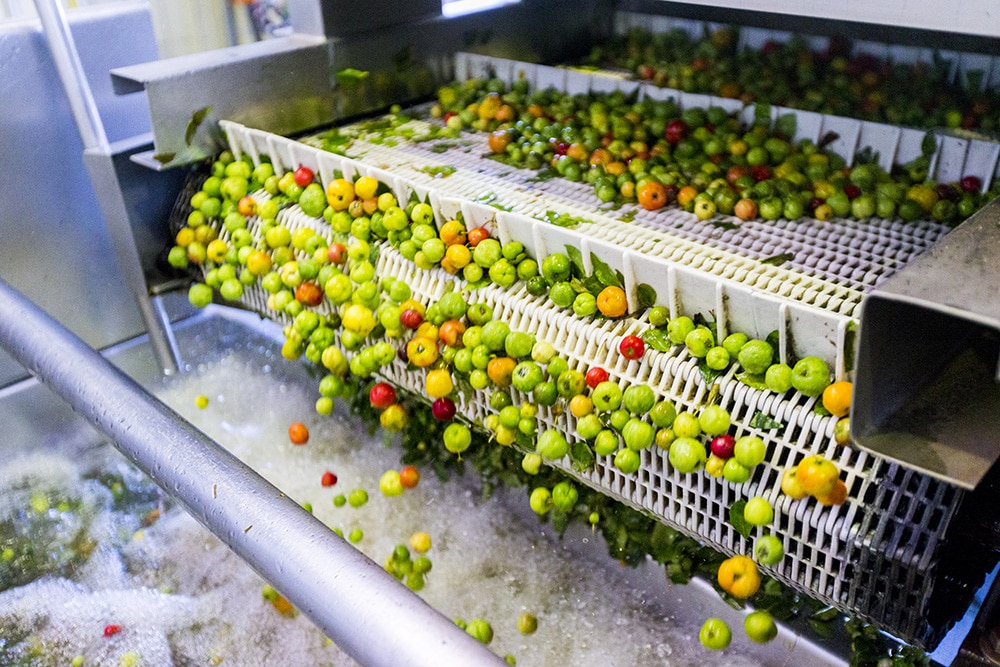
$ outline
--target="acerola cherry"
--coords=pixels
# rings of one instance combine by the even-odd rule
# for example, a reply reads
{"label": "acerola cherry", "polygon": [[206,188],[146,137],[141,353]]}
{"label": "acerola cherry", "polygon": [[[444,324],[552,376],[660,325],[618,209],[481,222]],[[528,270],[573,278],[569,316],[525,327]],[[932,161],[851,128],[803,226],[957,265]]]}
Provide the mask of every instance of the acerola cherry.
{"label": "acerola cherry", "polygon": [[411,330],[416,330],[424,321],[423,315],[416,309],[412,308],[406,308],[400,315],[400,321],[403,326]]}
{"label": "acerola cherry", "polygon": [[597,387],[602,382],[608,380],[610,374],[606,370],[598,366],[594,366],[589,369],[585,375],[585,380],[588,387],[592,389]]}
{"label": "acerola cherry", "polygon": [[433,402],[432,407],[432,414],[434,418],[440,421],[447,421],[452,419],[456,413],[456,406],[453,400],[447,397],[440,397]]}
{"label": "acerola cherry", "polygon": [[384,409],[397,402],[397,394],[393,386],[385,382],[380,382],[373,385],[369,393],[370,404],[377,409]]}
{"label": "acerola cherry", "polygon": [[475,247],[483,240],[490,237],[489,230],[483,227],[478,227],[467,231],[467,242],[470,247]]}
{"label": "acerola cherry", "polygon": [[289,426],[288,431],[290,441],[296,445],[303,445],[307,443],[309,438],[309,432],[307,427],[301,422],[294,422]]}
{"label": "acerola cherry", "polygon": [[333,486],[337,483],[338,479],[336,475],[330,471],[327,471],[322,474],[321,479],[321,485],[324,487],[329,487]]}
{"label": "acerola cherry", "polygon": [[680,189],[674,184],[668,184],[664,186],[665,188],[665,196],[667,205],[675,204],[677,200],[677,195]]}
{"label": "acerola cherry", "polygon": [[399,472],[400,482],[403,487],[408,489],[416,487],[420,479],[420,474],[417,468],[411,465],[405,465]]}
{"label": "acerola cherry", "polygon": [[844,186],[844,192],[850,200],[854,200],[862,194],[862,191],[860,187],[853,183],[849,183]]}
{"label": "acerola cherry", "polygon": [[687,124],[682,119],[673,119],[666,125],[664,136],[667,142],[672,143],[678,143],[686,136],[688,128]]}
{"label": "acerola cherry", "polygon": [[622,338],[619,345],[619,350],[624,357],[631,360],[638,359],[644,355],[645,347],[643,340],[638,336],[630,335]]}
{"label": "acerola cherry", "polygon": [[951,201],[956,202],[961,198],[961,193],[956,188],[949,184],[941,183],[937,185],[937,191],[939,198]]}
{"label": "acerola cherry", "polygon": [[973,175],[969,175],[962,178],[961,185],[962,190],[966,192],[979,192],[982,188],[982,180],[978,177]]}
{"label": "acerola cherry", "polygon": [[735,444],[735,437],[729,434],[723,434],[717,436],[712,439],[710,445],[711,453],[722,459],[728,459],[733,456]]}
{"label": "acerola cherry", "polygon": [[303,188],[313,182],[314,177],[314,173],[309,167],[301,166],[295,170],[293,177],[296,184]]}
{"label": "acerola cherry", "polygon": [[241,214],[248,217],[256,214],[257,210],[257,205],[254,197],[247,195],[240,199],[237,205],[237,211]]}
{"label": "acerola cherry", "polygon": [[295,299],[304,305],[314,307],[319,305],[323,298],[324,292],[316,283],[307,281],[297,286],[295,290]]}
{"label": "acerola cherry", "polygon": [[119,624],[109,624],[104,627],[103,633],[105,637],[110,637],[121,632],[122,628]]}
{"label": "acerola cherry", "polygon": [[774,40],[768,40],[762,48],[761,47],[760,53],[765,56],[773,53],[782,49],[782,45],[778,41]]}
{"label": "acerola cherry", "polygon": [[347,249],[345,245],[341,243],[332,243],[328,248],[328,253],[327,251],[328,258],[331,263],[339,265],[344,263],[347,259]]}
{"label": "acerola cherry", "polygon": [[750,174],[750,168],[746,165],[734,165],[727,170],[726,175],[726,181],[731,185],[735,184],[737,180]]}

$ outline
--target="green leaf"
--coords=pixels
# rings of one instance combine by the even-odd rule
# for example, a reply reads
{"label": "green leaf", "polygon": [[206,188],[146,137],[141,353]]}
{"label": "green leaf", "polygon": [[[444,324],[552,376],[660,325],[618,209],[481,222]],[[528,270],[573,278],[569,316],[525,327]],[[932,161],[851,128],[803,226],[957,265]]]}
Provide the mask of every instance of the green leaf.
{"label": "green leaf", "polygon": [[985,71],[977,69],[966,71],[966,90],[971,93],[978,93],[982,90]]}
{"label": "green leaf", "polygon": [[782,597],[777,599],[763,600],[755,600],[755,608],[767,611],[777,620],[786,622],[795,617],[797,612],[794,601]]}
{"label": "green leaf", "polygon": [[529,182],[544,182],[559,177],[559,173],[554,168],[547,166],[538,171],[533,177],[526,179]]}
{"label": "green leaf", "polygon": [[786,113],[777,118],[774,125],[774,131],[785,136],[790,140],[795,136],[797,129],[797,116],[793,113]]}
{"label": "green leaf", "polygon": [[855,153],[854,160],[854,165],[869,164],[877,164],[879,157],[879,152],[874,150],[871,146],[867,146]]}
{"label": "green leaf", "polygon": [[845,343],[844,347],[845,353],[845,370],[850,371],[854,369],[856,347],[857,341],[858,325],[857,321],[851,319],[846,328]]}
{"label": "green leaf", "polygon": [[674,344],[670,340],[666,331],[655,327],[650,327],[643,332],[642,339],[647,346],[655,350],[662,352],[666,352],[670,351]]}
{"label": "green leaf", "polygon": [[931,132],[927,132],[924,136],[921,145],[921,150],[923,155],[928,157],[933,155],[937,149],[937,143],[935,135]]}
{"label": "green leaf", "polygon": [[840,613],[834,606],[827,606],[811,614],[810,619],[819,622],[828,623],[837,619]]}
{"label": "green leaf", "polygon": [[457,171],[456,167],[452,165],[446,165],[442,166],[426,166],[418,170],[436,178],[444,178],[451,175]]}
{"label": "green leaf", "polygon": [[562,213],[552,210],[547,210],[541,217],[537,218],[556,226],[572,229],[582,223],[588,223],[591,221],[581,218],[572,216],[567,213]]}
{"label": "green leaf", "polygon": [[764,379],[764,374],[755,375],[746,372],[742,372],[735,375],[736,379],[749,387],[763,391],[767,389]]}
{"label": "green leaf", "polygon": [[606,263],[595,254],[591,253],[590,257],[594,270],[594,274],[599,282],[604,287],[612,286],[617,287],[623,287],[622,282],[619,278],[618,274]]}
{"label": "green leaf", "polygon": [[199,127],[211,111],[212,106],[207,106],[194,112],[187,125],[185,136],[185,141],[186,145],[190,146]]}
{"label": "green leaf", "polygon": [[170,152],[172,153],[160,153],[153,155],[153,159],[162,164],[165,164],[170,162],[176,157],[176,153]]}
{"label": "green leaf", "polygon": [[729,231],[739,229],[740,225],[735,223],[724,220],[710,220],[709,222],[712,226],[725,231]]}
{"label": "green leaf", "polygon": [[595,273],[583,279],[582,283],[585,289],[596,297],[598,296],[605,286],[598,278]]}
{"label": "green leaf", "polygon": [[570,449],[569,453],[571,464],[574,470],[578,472],[584,472],[589,470],[594,466],[595,458],[593,451],[583,440],[574,442]]}
{"label": "green leaf", "polygon": [[841,614],[839,610],[831,606],[827,606],[811,614],[808,618],[808,622],[813,631],[820,636],[827,639],[833,636],[836,627],[835,622],[839,619]]}
{"label": "green leaf", "polygon": [[585,269],[583,261],[582,254],[579,249],[573,246],[567,245],[565,248],[565,252],[570,261],[573,268],[571,274],[581,278],[585,275]]}
{"label": "green leaf", "polygon": [[674,584],[685,584],[690,581],[692,574],[689,568],[684,567],[683,563],[675,562],[671,562],[666,565],[665,570],[668,580]]}
{"label": "green leaf", "polygon": [[510,211],[512,207],[508,205],[499,204],[499,198],[497,194],[491,191],[489,191],[477,197],[474,201],[485,204],[502,211]]}
{"label": "green leaf", "polygon": [[622,222],[632,222],[635,218],[637,213],[637,209],[632,209],[623,213],[618,219]]}
{"label": "green leaf", "polygon": [[644,283],[640,283],[637,288],[637,294],[638,306],[637,310],[641,311],[655,306],[657,297],[655,289],[649,285]]}
{"label": "green leaf", "polygon": [[782,253],[777,255],[772,256],[759,260],[761,264],[779,266],[787,261],[791,261],[795,256],[791,253]]}
{"label": "green leaf", "polygon": [[353,68],[344,68],[335,73],[335,77],[338,84],[347,87],[354,87],[358,85],[369,76],[369,72],[360,70]]}
{"label": "green leaf", "polygon": [[827,131],[820,139],[817,143],[818,148],[824,148],[836,141],[840,138],[839,134],[833,131]]}
{"label": "green leaf", "polygon": [[780,430],[784,428],[784,424],[774,419],[760,410],[759,410],[754,413],[749,425],[753,428],[764,430]]}
{"label": "green leaf", "polygon": [[[765,342],[766,342],[776,351],[780,349],[780,331],[776,329],[769,332],[765,338]],[[790,361],[789,364],[794,366],[794,362]]]}
{"label": "green leaf", "polygon": [[819,636],[825,639],[829,639],[833,637],[834,629],[830,624],[826,623],[818,622],[810,618],[808,622],[812,630]]}
{"label": "green leaf", "polygon": [[755,105],[754,114],[755,124],[762,125],[770,127],[771,123],[770,113],[771,115],[771,104],[759,103]]}
{"label": "green leaf", "polygon": [[653,528],[650,538],[650,554],[656,562],[663,564],[675,557],[678,551],[677,543],[679,539],[682,539],[678,532],[657,521]]}
{"label": "green leaf", "polygon": [[746,500],[741,499],[736,501],[730,506],[729,513],[729,521],[736,531],[745,538],[749,538],[750,534],[752,533],[753,527],[744,517],[744,511],[746,504]]}
{"label": "green leaf", "polygon": [[333,129],[323,134],[321,139],[323,148],[329,151],[333,147],[338,147],[347,145],[352,141],[352,137],[342,133],[337,129]]}
{"label": "green leaf", "polygon": [[724,371],[722,371],[710,368],[703,358],[698,364],[698,368],[706,385],[711,386],[715,381]]}

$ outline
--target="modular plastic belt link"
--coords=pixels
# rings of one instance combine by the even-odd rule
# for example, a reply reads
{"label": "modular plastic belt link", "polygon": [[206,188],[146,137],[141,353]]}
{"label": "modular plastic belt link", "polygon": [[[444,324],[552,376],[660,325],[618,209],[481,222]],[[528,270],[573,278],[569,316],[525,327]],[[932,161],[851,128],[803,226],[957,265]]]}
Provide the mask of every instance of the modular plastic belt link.
{"label": "modular plastic belt link", "polygon": [[[937,547],[957,507],[961,493],[948,485],[904,469],[864,452],[836,445],[832,436],[835,419],[814,413],[815,400],[796,393],[790,397],[753,389],[735,379],[732,367],[719,382],[720,404],[731,412],[736,437],[750,433],[765,439],[770,455],[749,483],[737,485],[703,474],[681,474],[669,467],[665,451],[653,448],[642,451],[642,466],[636,474],[623,474],[604,456],[586,473],[575,472],[567,461],[557,464],[573,477],[727,553],[747,553],[753,545],[727,521],[732,502],[760,494],[772,501],[777,515],[772,530],[785,538],[786,558],[765,573],[813,597],[875,623],[917,644],[927,638],[926,605],[934,588]],[[773,328],[781,328],[783,345],[795,338],[796,350],[836,350],[832,364],[842,377],[850,316],[794,300],[783,287],[805,283],[821,285],[799,294],[830,292],[859,294],[859,290],[791,270],[761,265],[748,257],[670,235],[651,226],[638,228],[613,220],[564,229],[524,215],[442,193],[436,188],[461,175],[463,168],[428,185],[409,180],[414,168],[383,169],[394,153],[365,154],[356,159],[336,155],[305,144],[227,122],[223,124],[233,152],[257,163],[266,156],[280,173],[304,165],[314,169],[325,185],[339,173],[348,178],[368,174],[390,185],[401,202],[412,194],[433,204],[439,223],[461,212],[468,228],[485,224],[503,241],[520,240],[535,258],[570,244],[596,254],[624,273],[627,287],[649,281],[669,304],[673,314],[715,311],[721,329],[763,336]],[[476,289],[476,299],[486,301],[515,330],[529,331],[549,342],[578,370],[597,364],[607,369],[620,384],[645,383],[683,410],[696,410],[708,393],[695,359],[681,349],[647,356],[641,365],[615,353],[620,336],[641,331],[648,323],[641,319],[585,321],[554,306],[549,300],[530,296],[523,285],[506,290],[493,285]],[[794,501],[780,492],[781,471],[811,453],[821,453],[838,464],[849,490],[849,500],[841,506],[823,507],[814,502]],[[435,300],[457,279],[441,269],[421,270],[386,243],[379,248],[377,274],[407,281],[415,298],[425,303]],[[730,277],[684,265],[683,258],[698,254],[713,258],[725,253],[747,269]],[[670,260],[648,255],[634,245],[637,229],[679,245]],[[422,395],[422,375],[410,373],[399,359],[382,369],[382,376],[399,386]],[[460,413],[477,424],[492,411],[480,391],[457,399]],[[304,225],[328,234],[329,226],[292,206],[279,212],[279,220],[292,231]],[[263,315],[289,324],[289,316],[267,309],[267,293],[256,285],[244,290],[243,303]],[[542,407],[539,428],[557,427],[571,438],[575,433],[574,417]],[[748,424],[758,410],[786,425],[780,432],[753,428]],[[773,294],[763,294],[759,284],[749,288],[739,279],[758,271],[767,277]],[[899,247],[919,248],[926,243],[928,228],[915,226],[915,238],[901,238]],[[535,190],[530,193],[535,210],[563,207]],[[756,328],[737,321],[749,311],[756,320]],[[858,295],[840,301],[852,313]],[[629,230],[610,239],[613,225]],[[250,219],[251,232],[257,233],[258,219]],[[901,233],[886,222],[890,237]]]}
{"label": "modular plastic belt link", "polygon": [[[860,304],[866,292],[941,238],[948,229],[931,221],[867,220],[731,221],[732,225],[712,226],[680,210],[654,212],[596,204],[589,186],[560,179],[538,180],[534,174],[486,159],[475,141],[412,142],[367,140],[362,126],[341,128],[341,133],[354,137],[339,156],[321,149],[322,135],[296,141],[223,121],[232,151],[256,164],[269,159],[278,173],[304,165],[314,170],[324,186],[336,177],[371,176],[388,185],[403,203],[413,197],[431,203],[438,224],[461,215],[467,228],[486,226],[503,244],[516,239],[537,260],[570,246],[579,249],[589,271],[591,253],[621,274],[631,303],[641,283],[651,285],[672,316],[702,314],[715,321],[719,338],[735,330],[760,339],[777,330],[779,361],[815,354],[828,361],[837,379],[848,378]],[[774,532],[784,537],[786,556],[766,573],[811,596],[874,623],[921,646],[936,640],[927,620],[941,544],[962,497],[961,490],[863,451],[837,445],[832,435],[836,419],[814,412],[815,398],[758,391],[736,380],[733,366],[718,380],[720,404],[730,412],[736,436],[753,433],[768,443],[768,458],[747,484],[735,485],[705,474],[681,474],[668,465],[666,453],[655,447],[642,451],[639,471],[625,475],[602,456],[588,472],[577,472],[565,461],[556,464],[583,482],[727,553],[747,553],[752,545],[727,520],[734,501],[762,494],[775,506]],[[602,365],[621,386],[642,382],[683,410],[697,411],[709,393],[695,359],[680,347],[630,362],[616,352],[619,338],[647,328],[645,319],[584,320],[529,294],[523,284],[506,290],[492,285],[474,292],[515,330],[527,331],[548,342],[578,370]],[[717,104],[751,119],[755,111],[734,101],[664,90],[617,78],[467,54],[456,54],[457,78],[495,76],[509,83],[522,76],[537,88],[552,86],[569,94],[615,90],[662,99],[673,96],[681,106]],[[905,161],[921,152],[924,132],[775,107],[770,113],[796,113],[800,135],[815,139],[829,131],[840,136],[831,146],[851,163],[861,138],[871,138],[883,159]],[[844,505],[830,507],[792,499],[780,492],[781,471],[810,454],[821,454],[837,463],[850,494]],[[940,136],[931,171],[945,179],[958,168],[990,180],[1000,154],[995,146]],[[417,299],[429,304],[459,279],[440,269],[421,270],[386,243],[379,248],[377,274],[406,280]],[[384,379],[422,395],[422,380],[398,360],[383,369]],[[479,424],[491,411],[480,391],[457,399],[459,411],[469,420]],[[327,233],[330,226],[293,206],[279,212],[279,220],[293,231],[302,224]],[[576,434],[573,416],[541,407],[539,428],[557,427],[570,439]],[[267,293],[255,285],[244,292],[243,303],[264,315],[288,323],[288,316],[267,309]],[[781,430],[765,430],[749,425],[758,411],[785,425]],[[582,221],[570,228],[547,223],[550,211]],[[410,129],[420,136],[429,121],[411,120]],[[786,259],[779,266],[763,260],[780,255]]]}
{"label": "modular plastic belt link", "polygon": [[[852,316],[865,291],[941,238],[948,229],[932,220],[909,223],[877,219],[866,221],[843,220],[834,225],[813,219],[767,221],[751,220],[725,226],[711,226],[682,211],[648,211],[635,204],[619,208],[596,203],[591,186],[562,179],[539,180],[533,172],[517,169],[482,157],[482,150],[447,141],[388,144],[365,141],[363,133],[346,151],[354,159],[404,176],[412,182],[449,196],[487,203],[539,219],[551,209],[587,220],[588,236],[671,260],[697,251],[702,269],[768,290],[766,284],[779,274],[782,283],[799,286],[798,301]],[[780,274],[752,260],[788,255],[787,266],[800,276]],[[406,124],[417,136],[426,134],[429,123],[417,119]],[[455,168],[446,178],[433,175],[440,167]],[[302,139],[306,144],[321,146],[322,135]],[[627,212],[630,224],[621,222]]]}

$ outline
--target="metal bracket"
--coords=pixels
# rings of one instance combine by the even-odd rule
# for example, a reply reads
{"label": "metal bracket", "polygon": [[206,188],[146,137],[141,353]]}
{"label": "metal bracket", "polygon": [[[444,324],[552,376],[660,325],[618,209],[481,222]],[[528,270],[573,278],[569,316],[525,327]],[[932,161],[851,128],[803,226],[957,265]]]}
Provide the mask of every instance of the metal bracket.
{"label": "metal bracket", "polygon": [[153,162],[164,167],[193,163],[218,153],[225,145],[217,124],[219,119],[229,119],[282,135],[291,135],[332,122],[334,117],[331,77],[331,45],[325,37],[294,34],[289,36],[111,70],[113,88],[119,96],[145,90],[148,99],[154,140]]}

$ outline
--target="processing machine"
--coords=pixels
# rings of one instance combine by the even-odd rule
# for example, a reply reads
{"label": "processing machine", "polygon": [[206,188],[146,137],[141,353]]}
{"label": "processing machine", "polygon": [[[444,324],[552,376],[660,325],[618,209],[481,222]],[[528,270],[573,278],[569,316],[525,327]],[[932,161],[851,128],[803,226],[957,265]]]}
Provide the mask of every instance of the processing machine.
{"label": "processing machine", "polygon": [[[55,3],[37,1],[40,22],[9,27],[12,59],[26,43],[47,57],[19,77],[60,112],[61,125],[20,111],[8,120],[14,157],[29,162],[41,145],[63,156],[72,190],[37,208],[37,189],[25,173],[3,195],[15,215],[3,225],[0,345],[0,384],[15,385],[28,369],[103,431],[166,489],[362,664],[389,664],[403,641],[370,642],[371,635],[425,638],[406,645],[414,664],[489,664],[494,657],[332,534],[315,541],[310,516],[184,421],[146,398],[131,382],[90,352],[142,334],[159,369],[169,375],[184,367],[174,328],[197,314],[185,297],[192,283],[211,283],[209,263],[180,269],[166,259],[194,209],[191,203],[220,153],[281,175],[305,168],[326,193],[333,182],[370,179],[397,202],[426,204],[436,229],[455,219],[538,263],[556,252],[572,257],[581,282],[590,277],[621,290],[629,312],[595,319],[552,304],[547,293],[414,260],[390,234],[371,237],[376,275],[405,281],[414,299],[428,305],[463,289],[515,329],[547,342],[579,372],[601,366],[621,388],[643,384],[684,412],[696,414],[709,403],[726,408],[735,436],[762,440],[768,453],[745,481],[680,469],[665,447],[638,447],[634,469],[604,454],[544,456],[571,478],[727,555],[750,553],[757,534],[732,522],[733,504],[764,496],[773,506],[786,557],[760,569],[791,590],[931,653],[946,644],[948,658],[994,664],[996,520],[1000,350],[994,257],[1000,204],[990,200],[1000,154],[995,127],[856,117],[838,108],[811,108],[641,75],[633,61],[610,61],[611,46],[639,33],[696,40],[729,31],[732,50],[768,50],[798,40],[816,53],[842,48],[845,63],[878,57],[899,67],[936,68],[942,78],[988,96],[1000,83],[1000,23],[985,1],[951,12],[930,2],[908,13],[895,2],[863,11],[788,9],[776,2],[580,2],[525,0],[469,8],[465,2],[374,3],[362,11],[345,3],[290,0],[291,34],[163,61],[155,57],[148,15],[138,3],[67,17]],[[849,168],[865,162],[887,172],[921,163],[925,180],[967,184],[982,200],[971,215],[945,223],[931,215],[827,215],[814,205],[806,215],[747,216],[712,211],[701,217],[675,199],[665,208],[599,200],[592,184],[493,159],[476,117],[438,109],[446,86],[456,89],[550,91],[567,99],[606,96],[670,108],[687,119],[709,110],[740,125],[787,129],[785,141],[810,141]],[[719,343],[731,333],[770,342],[776,361],[791,366],[804,357],[822,360],[832,380],[853,384],[848,434],[815,393],[773,391],[732,362],[707,373],[702,357],[681,343],[653,344],[651,308],[710,325]],[[783,473],[810,455],[835,463],[845,496],[829,503],[787,494]],[[282,525],[280,545],[232,528],[247,518],[209,511],[213,503],[191,480],[206,475],[250,498],[254,525]],[[288,333],[301,309],[275,308],[272,291],[249,279],[237,295],[212,297],[224,307],[252,311]],[[333,217],[288,204],[278,213],[281,226],[304,237],[337,234]],[[425,371],[414,372],[412,356],[382,362],[374,376],[416,396],[426,392]],[[459,418],[482,432],[496,411],[484,392],[469,391],[455,399]],[[539,429],[574,442],[579,418],[567,410],[541,408]],[[280,567],[283,559],[343,561],[348,580]],[[647,356],[623,359],[620,339],[645,336]],[[342,605],[382,620],[366,631],[349,622]],[[109,29],[131,35],[109,53],[95,47]],[[330,322],[345,313],[321,297],[308,305]],[[247,228],[259,247],[269,225],[249,210]],[[68,206],[88,222],[66,232],[60,224]],[[151,448],[153,433],[169,433],[173,451]],[[39,275],[61,275],[57,294],[40,287]],[[217,237],[234,244],[234,231],[216,221]],[[60,330],[31,301],[86,341]],[[360,345],[342,344],[344,357],[357,356]],[[61,252],[43,253],[43,236]],[[356,585],[380,592],[362,599]]]}

